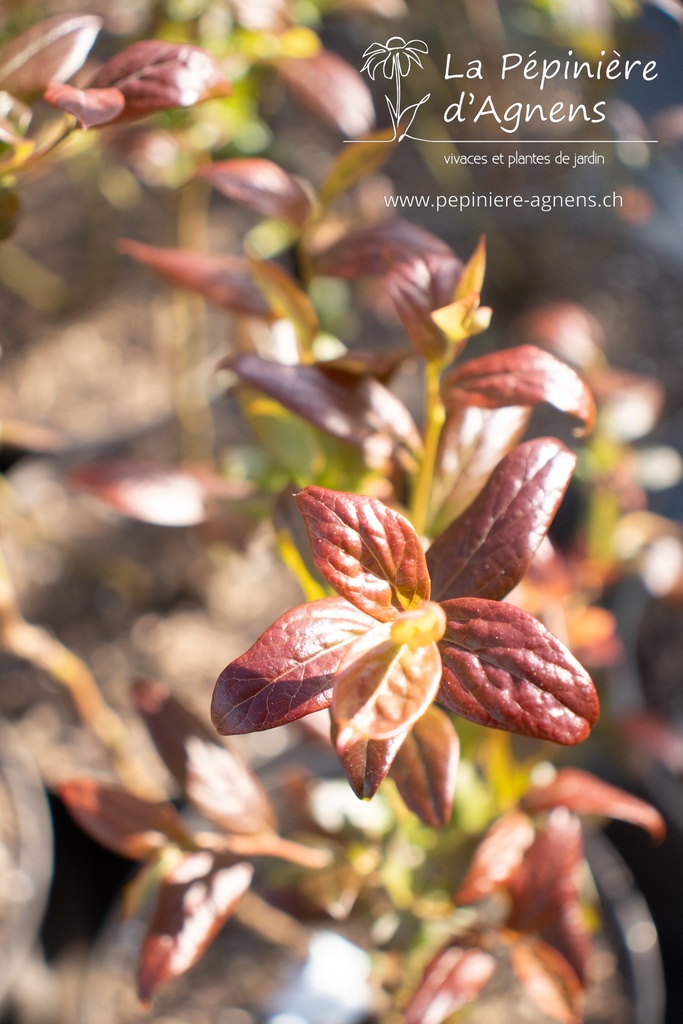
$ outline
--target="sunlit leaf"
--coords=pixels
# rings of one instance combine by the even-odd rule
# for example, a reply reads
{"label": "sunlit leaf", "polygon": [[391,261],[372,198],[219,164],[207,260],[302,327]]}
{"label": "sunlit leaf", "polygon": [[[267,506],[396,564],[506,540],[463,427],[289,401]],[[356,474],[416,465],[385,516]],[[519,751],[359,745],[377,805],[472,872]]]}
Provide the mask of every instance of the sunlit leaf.
{"label": "sunlit leaf", "polygon": [[441,239],[409,221],[397,219],[369,227],[359,228],[349,231],[325,249],[311,254],[312,268],[316,274],[351,279],[385,274],[397,263],[434,253],[449,257],[453,255],[451,250]]}
{"label": "sunlit leaf", "polygon": [[245,205],[266,217],[275,217],[289,222],[300,229],[309,217],[312,207],[309,197],[298,181],[273,161],[262,158],[243,158],[216,162],[201,168],[196,172],[196,177],[207,181],[227,197]]}
{"label": "sunlit leaf", "polygon": [[119,512],[145,522],[168,526],[191,526],[203,522],[207,516],[204,502],[205,490],[197,478],[185,472],[146,461],[122,458],[112,458],[79,466],[68,475],[71,482],[86,489]]}
{"label": "sunlit leaf", "polygon": [[546,811],[558,806],[565,807],[577,814],[599,815],[630,822],[647,830],[654,839],[661,841],[665,833],[665,824],[659,812],[650,804],[626,792],[603,781],[590,773],[574,768],[565,768],[558,771],[554,779],[547,785],[531,789],[523,799],[524,808],[531,813]]}
{"label": "sunlit leaf", "polygon": [[515,974],[530,998],[543,1012],[561,1024],[580,1024],[583,1019],[583,991],[580,981],[566,960],[548,944],[535,940],[528,941],[511,946],[510,957]]}
{"label": "sunlit leaf", "polygon": [[548,350],[561,359],[583,369],[587,369],[601,365],[604,360],[602,349],[604,345],[604,334],[598,321],[581,306],[570,302],[553,302],[524,314],[516,324],[515,334],[523,337],[525,341]]}
{"label": "sunlit leaf", "polygon": [[387,291],[393,300],[404,327],[419,353],[429,360],[443,357],[448,349],[444,335],[432,318],[433,311],[451,302],[463,272],[462,262],[452,253],[427,253],[395,265],[388,274],[386,280]]}
{"label": "sunlit leaf", "polygon": [[269,800],[259,781],[234,752],[226,748],[202,722],[161,685],[147,681],[139,681],[135,687],[136,704],[161,756],[187,796],[200,812],[229,832],[250,834],[270,829],[275,826],[275,816]]}
{"label": "sunlit leaf", "polygon": [[464,405],[450,411],[441,434],[436,485],[437,493],[437,523],[443,525],[449,523],[466,508],[477,495],[502,457],[518,443],[525,431],[531,414],[528,408],[511,406],[496,410]]}
{"label": "sunlit leaf", "polygon": [[361,75],[346,61],[337,54],[323,50],[307,59],[286,58],[278,60],[277,67],[285,82],[297,100],[306,106],[322,119],[337,129],[349,140],[363,137],[373,129],[375,118],[372,97]]}
{"label": "sunlit leaf", "polygon": [[141,949],[137,980],[138,995],[143,1005],[148,1005],[156,991],[166,982],[183,974],[198,961],[251,884],[253,869],[250,864],[240,863],[229,866],[216,866],[208,853],[188,854],[169,874],[160,887],[156,907]]}
{"label": "sunlit leaf", "polygon": [[117,87],[80,89],[68,84],[50,83],[45,91],[44,99],[53,106],[75,117],[82,129],[88,129],[112,122],[124,112],[126,102],[123,94]]}
{"label": "sunlit leaf", "polygon": [[50,82],[64,82],[78,71],[84,62],[102,25],[102,18],[87,14],[65,14],[48,18],[35,24],[0,48],[0,89],[21,100],[30,101],[38,97]]}
{"label": "sunlit leaf", "polygon": [[320,198],[323,203],[329,203],[339,194],[346,191],[384,165],[394,151],[394,134],[392,129],[384,129],[370,134],[362,141],[344,146],[333,162],[320,188]]}
{"label": "sunlit leaf", "polygon": [[442,1024],[462,1007],[476,999],[493,974],[496,966],[496,960],[491,954],[476,948],[465,949],[457,946],[449,946],[438,953],[428,965],[420,983],[405,1010],[405,1024]]}
{"label": "sunlit leaf", "polygon": [[472,292],[480,296],[483,286],[486,267],[486,247],[485,236],[482,235],[474,252],[466,264],[458,284],[457,290],[452,298],[456,300],[467,298]]}
{"label": "sunlit leaf", "polygon": [[212,719],[219,732],[225,734],[248,733],[278,726],[330,705],[332,699],[331,678],[338,668],[347,647],[360,635],[376,625],[376,621],[341,598],[332,597],[294,607],[270,626],[247,652],[227,666],[217,681],[212,703]]}
{"label": "sunlit leaf", "polygon": [[471,721],[511,732],[570,745],[580,742],[587,737],[599,714],[598,698],[591,678],[563,645],[535,618],[509,604],[486,600],[461,598],[442,602],[448,618],[446,634],[439,645],[444,668],[439,700],[444,706]]}
{"label": "sunlit leaf", "polygon": [[595,421],[595,404],[589,388],[573,369],[547,352],[530,345],[523,345],[470,360],[457,366],[443,379],[443,391],[448,407],[463,403],[492,408],[512,405],[521,406],[534,406],[544,402],[578,418],[589,431]]}
{"label": "sunlit leaf", "polygon": [[537,933],[561,953],[581,980],[585,980],[591,948],[591,938],[579,898],[579,871],[583,863],[583,838],[579,818],[562,807],[551,811],[526,854],[519,870],[511,880],[508,889],[512,902],[507,925],[518,931]]}
{"label": "sunlit leaf", "polygon": [[231,369],[245,382],[268,395],[309,422],[342,441],[362,449],[370,463],[384,465],[394,455],[419,451],[421,443],[420,435],[407,409],[388,389],[372,378],[326,368],[325,364],[311,365],[284,365],[251,353],[240,353],[225,360],[221,366]]}
{"label": "sunlit leaf", "polygon": [[533,843],[535,836],[534,827],[529,817],[515,810],[505,815],[491,826],[477,847],[471,860],[465,877],[455,897],[455,903],[460,904],[472,903],[487,897],[497,890],[506,887],[519,869],[525,853]]}
{"label": "sunlit leaf", "polygon": [[262,291],[254,282],[248,262],[244,257],[171,248],[152,247],[129,239],[121,239],[116,246],[119,250],[148,267],[171,284],[195,291],[217,306],[239,313],[267,317],[271,315],[271,310]]}
{"label": "sunlit leaf", "polygon": [[459,518],[448,527],[430,548],[427,557],[435,599],[440,600],[466,596],[480,597],[495,600],[502,598],[518,584],[528,569],[541,542],[545,536],[565,493],[576,463],[576,456],[560,442],[551,438],[540,438],[521,444],[503,458],[478,496]]}
{"label": "sunlit leaf", "polygon": [[120,117],[127,119],[145,116],[158,111],[179,107],[189,107],[208,99],[228,95],[230,87],[213,57],[201,48],[185,43],[175,43],[156,40],[144,40],[133,44],[114,56],[101,67],[89,84],[92,89],[118,88],[125,98],[125,109]]}
{"label": "sunlit leaf", "polygon": [[513,902],[508,919],[509,926],[515,930],[531,932],[540,931],[555,923],[561,908],[576,903],[578,898],[577,872],[583,861],[583,841],[581,825],[578,818],[563,808],[557,808],[551,812],[545,824],[526,853],[519,869],[512,878],[508,887]]}
{"label": "sunlit leaf", "polygon": [[305,348],[309,347],[318,327],[318,322],[315,310],[308,296],[291,275],[281,267],[273,262],[250,260],[249,265],[253,278],[265,296],[274,315],[291,320],[297,330]]}
{"label": "sunlit leaf", "polygon": [[171,804],[167,802],[152,802],[136,796],[121,786],[103,783],[87,778],[69,780],[59,787],[59,794],[73,817],[84,830],[100,843],[122,856],[132,859],[140,859],[161,847],[170,840],[181,845],[189,841],[186,830]]}
{"label": "sunlit leaf", "polygon": [[430,584],[423,547],[411,524],[401,515],[375,499],[362,495],[347,494],[318,487],[306,487],[295,496],[306,524],[317,568],[339,594],[378,621],[385,622],[395,619],[399,612],[419,606],[430,597]]}
{"label": "sunlit leaf", "polygon": [[334,679],[332,714],[339,728],[336,746],[341,754],[361,736],[381,740],[389,739],[401,733],[423,715],[436,696],[441,676],[441,667],[438,649],[434,643],[412,651],[404,645],[397,645],[390,638],[390,624],[382,624],[365,633],[348,646]]}
{"label": "sunlit leaf", "polygon": [[437,708],[431,706],[414,725],[395,757],[390,773],[405,803],[424,823],[433,827],[445,826],[450,821],[459,757],[459,741],[448,716]]}
{"label": "sunlit leaf", "polygon": [[[386,740],[373,740],[359,734],[339,754],[341,762],[350,785],[358,799],[370,800],[386,777],[399,750],[406,738],[406,733],[402,732]],[[337,724],[332,721],[332,740],[335,745],[339,730]]]}

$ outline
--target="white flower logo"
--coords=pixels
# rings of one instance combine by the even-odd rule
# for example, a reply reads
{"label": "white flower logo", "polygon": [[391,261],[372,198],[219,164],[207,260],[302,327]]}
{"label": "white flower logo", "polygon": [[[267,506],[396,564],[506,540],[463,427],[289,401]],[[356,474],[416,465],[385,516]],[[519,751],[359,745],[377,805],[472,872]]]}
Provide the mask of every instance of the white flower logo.
{"label": "white flower logo", "polygon": [[373,81],[381,68],[386,79],[395,81],[396,95],[394,103],[387,95],[386,98],[394,130],[394,138],[397,137],[400,122],[409,114],[410,118],[399,139],[406,137],[419,107],[430,97],[429,93],[418,102],[401,108],[401,79],[407,76],[413,63],[423,68],[420,54],[428,54],[428,45],[422,40],[416,39],[406,42],[402,37],[392,36],[383,44],[374,42],[364,51],[365,62],[360,71],[367,71]]}

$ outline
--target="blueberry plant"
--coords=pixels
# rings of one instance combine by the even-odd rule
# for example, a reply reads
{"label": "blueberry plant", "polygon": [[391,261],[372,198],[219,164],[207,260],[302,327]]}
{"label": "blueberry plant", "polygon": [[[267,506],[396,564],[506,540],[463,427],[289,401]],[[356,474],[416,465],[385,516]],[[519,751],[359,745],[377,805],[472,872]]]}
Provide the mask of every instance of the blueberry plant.
{"label": "blueberry plant", "polygon": [[[362,899],[390,909],[398,923],[384,944],[401,962],[400,979],[381,979],[408,1024],[440,1024],[481,994],[502,956],[542,1010],[564,1024],[579,1021],[591,943],[580,880],[583,852],[579,815],[619,816],[661,836],[662,824],[654,809],[575,768],[533,773],[552,743],[573,747],[587,738],[599,715],[598,697],[591,677],[569,648],[548,629],[520,585],[551,546],[546,536],[573,474],[577,455],[553,436],[523,440],[534,407],[547,403],[592,431],[595,403],[584,378],[551,351],[528,343],[462,359],[466,346],[489,327],[492,311],[481,304],[486,258],[483,238],[466,263],[443,240],[409,221],[354,218],[353,190],[392,157],[396,131],[374,131],[370,98],[357,73],[279,12],[262,47],[245,27],[232,40],[242,59],[276,72],[296,96],[353,138],[316,184],[261,156],[194,155],[186,188],[209,186],[258,215],[277,241],[266,255],[250,235],[240,255],[157,247],[122,238],[119,249],[173,285],[195,293],[231,314],[235,344],[220,366],[253,437],[242,478],[209,466],[159,467],[111,459],[80,465],[70,478],[123,511],[162,524],[198,523],[215,499],[269,498],[278,549],[300,582],[306,600],[285,613],[219,675],[210,709],[217,732],[229,736],[284,726],[329,709],[330,740],[352,789],[361,800],[385,799],[394,816],[382,843],[363,836],[369,859],[308,821],[309,843],[279,835],[269,797],[238,757],[158,684],[140,683],[135,703],[182,794],[182,807],[140,793],[120,728],[103,710],[87,675],[44,633],[26,626],[8,599],[2,610],[4,644],[63,678],[81,698],[82,713],[114,753],[124,785],[81,778],[64,783],[60,794],[79,822],[106,846],[145,864],[127,891],[128,909],[154,902],[137,973],[141,1000],[194,965],[227,918],[244,908],[256,858],[278,859],[297,866],[291,889],[337,919]],[[121,125],[144,116],[227,96],[232,89],[217,58],[191,41],[139,40],[72,85],[98,32],[99,20],[86,15],[53,17],[0,49],[0,88],[15,98],[0,126],[0,174],[11,197],[15,178],[75,130]],[[406,338],[394,347],[346,344],[332,330],[331,293],[367,299],[363,321],[378,313]],[[40,96],[62,113],[50,132],[30,137],[30,105]],[[398,884],[390,852],[402,842],[420,846],[421,856]],[[422,404],[401,400],[393,381],[418,369]],[[532,757],[518,762],[506,733],[537,740]],[[159,511],[159,487],[182,506]],[[429,888],[430,872],[439,877],[440,901]]]}

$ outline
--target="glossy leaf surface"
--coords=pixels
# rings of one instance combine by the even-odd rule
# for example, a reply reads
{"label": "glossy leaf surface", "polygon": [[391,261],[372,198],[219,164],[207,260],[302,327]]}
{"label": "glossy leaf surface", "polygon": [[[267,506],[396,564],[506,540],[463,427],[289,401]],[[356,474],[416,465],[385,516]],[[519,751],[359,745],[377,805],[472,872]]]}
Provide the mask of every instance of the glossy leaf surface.
{"label": "glossy leaf surface", "polygon": [[468,870],[455,897],[456,904],[468,904],[486,898],[498,889],[506,887],[520,868],[524,855],[534,842],[535,832],[533,824],[527,816],[518,812],[509,812],[491,826],[477,847],[471,860]]}
{"label": "glossy leaf surface", "polygon": [[405,1024],[440,1024],[478,996],[493,974],[496,966],[496,960],[491,954],[476,948],[464,949],[455,945],[440,951],[429,964],[419,985],[405,1011]]}
{"label": "glossy leaf surface", "polygon": [[588,387],[573,369],[547,352],[530,345],[523,345],[468,361],[458,366],[444,378],[443,387],[447,405],[462,403],[494,408],[511,405],[532,406],[545,402],[581,420],[586,429],[591,429],[595,419],[595,403]]}
{"label": "glossy leaf surface", "polygon": [[422,228],[408,221],[396,219],[379,225],[351,230],[327,248],[312,254],[312,266],[316,274],[352,279],[367,276],[383,275],[397,263],[434,253],[450,258],[454,254],[441,239]]}
{"label": "glossy leaf surface", "polygon": [[90,88],[99,89],[118,88],[125,98],[125,108],[122,116],[126,119],[145,116],[158,111],[179,107],[189,107],[210,98],[227,95],[231,89],[214,58],[207,52],[196,46],[155,40],[145,40],[131,45],[105,63],[89,84]]}
{"label": "glossy leaf surface", "polygon": [[0,48],[0,89],[23,101],[30,101],[40,95],[49,82],[64,82],[82,67],[102,24],[102,18],[86,14],[65,14],[48,18],[32,26]]}
{"label": "glossy leaf surface", "polygon": [[576,456],[557,440],[542,437],[520,445],[503,458],[478,496],[469,507],[432,545],[427,556],[435,599],[440,600],[468,596],[499,600],[518,584],[528,569],[541,542],[545,536],[565,493],[576,463]]}
{"label": "glossy leaf surface", "polygon": [[216,162],[200,169],[195,176],[208,182],[224,195],[248,207],[265,216],[279,218],[301,229],[311,213],[311,202],[306,192],[296,180],[275,162],[261,158],[243,158]]}
{"label": "glossy leaf surface", "polygon": [[217,682],[212,701],[212,719],[219,732],[225,734],[246,733],[279,726],[330,705],[332,699],[331,678],[338,668],[347,647],[360,635],[376,625],[376,621],[341,598],[327,598],[294,607],[268,628],[250,649],[226,667]]}
{"label": "glossy leaf surface", "polygon": [[397,265],[387,274],[386,285],[405,329],[419,353],[429,360],[444,356],[447,350],[446,339],[431,317],[433,311],[451,302],[463,272],[463,263],[452,253],[428,253]]}
{"label": "glossy leaf surface", "polygon": [[580,742],[587,737],[599,714],[598,698],[591,678],[563,645],[536,619],[512,605],[480,599],[454,599],[442,603],[448,619],[446,634],[439,645],[444,668],[439,700],[444,706],[471,721],[516,733],[569,745]]}
{"label": "glossy leaf surface", "polygon": [[196,291],[213,304],[225,309],[244,314],[266,317],[271,315],[270,307],[263,293],[253,280],[248,261],[244,257],[179,249],[154,247],[128,239],[121,239],[117,246],[120,251],[146,266],[172,285]]}
{"label": "glossy leaf surface", "polygon": [[186,972],[198,961],[221,927],[230,916],[239,900],[249,888],[253,873],[251,865],[242,862],[228,867],[214,865],[213,858],[208,853],[188,854],[165,878],[160,888],[155,909],[141,949],[137,981],[139,998],[144,1005],[148,1005],[156,991],[166,982]]}
{"label": "glossy leaf surface", "polygon": [[659,812],[651,805],[614,786],[603,781],[590,773],[574,768],[566,768],[558,771],[553,781],[545,786],[531,789],[525,796],[523,802],[525,808],[532,813],[549,810],[555,807],[562,806],[577,814],[587,814],[604,816],[630,822],[647,830],[654,839],[661,841],[665,833],[665,824]]}
{"label": "glossy leaf surface", "polygon": [[307,527],[316,567],[341,596],[378,621],[389,622],[401,611],[418,607],[430,597],[430,581],[423,547],[411,524],[401,515],[375,499],[365,496],[333,491],[318,487],[306,487],[295,496]]}
{"label": "glossy leaf surface", "polygon": [[297,100],[310,109],[323,120],[337,129],[349,140],[362,137],[372,130],[375,118],[372,97],[362,77],[349,63],[335,53],[324,50],[306,59],[285,58],[280,60],[277,66],[284,80]]}
{"label": "glossy leaf surface", "polygon": [[101,783],[93,779],[72,779],[59,787],[60,795],[72,815],[83,829],[100,843],[122,856],[132,859],[139,859],[162,846],[169,840],[182,843],[188,841],[188,836],[182,823],[170,803],[148,801],[140,798],[118,785]]}
{"label": "glossy leaf surface", "polygon": [[136,705],[164,762],[178,781],[184,793],[201,813],[228,832],[250,834],[272,829],[276,823],[274,811],[259,781],[236,754],[217,741],[215,735],[190,711],[159,684],[141,680],[135,687]]}
{"label": "glossy leaf surface", "polygon": [[334,679],[332,714],[339,728],[337,750],[342,753],[361,736],[371,739],[389,739],[403,732],[423,715],[436,696],[441,676],[441,665],[437,645],[433,644],[412,651],[404,645],[397,645],[389,638],[390,627],[387,623],[368,631],[348,647]]}
{"label": "glossy leaf surface", "polygon": [[424,823],[433,827],[446,826],[451,816],[459,756],[459,740],[447,715],[436,707],[430,707],[415,724],[398,752],[390,771],[392,777],[405,803]]}
{"label": "glossy leaf surface", "polygon": [[242,380],[273,398],[291,411],[340,440],[363,449],[372,461],[389,459],[396,450],[417,451],[422,441],[413,420],[404,405],[380,383],[370,378],[340,371],[329,371],[320,366],[300,365],[293,366],[283,365],[251,353],[243,353],[229,358],[221,365],[234,371]]}
{"label": "glossy leaf surface", "polygon": [[[339,754],[346,776],[353,791],[359,799],[370,800],[386,777],[399,750],[406,737],[404,732],[386,740],[372,740],[360,735]],[[332,727],[332,740],[335,745],[339,729],[333,720]]]}

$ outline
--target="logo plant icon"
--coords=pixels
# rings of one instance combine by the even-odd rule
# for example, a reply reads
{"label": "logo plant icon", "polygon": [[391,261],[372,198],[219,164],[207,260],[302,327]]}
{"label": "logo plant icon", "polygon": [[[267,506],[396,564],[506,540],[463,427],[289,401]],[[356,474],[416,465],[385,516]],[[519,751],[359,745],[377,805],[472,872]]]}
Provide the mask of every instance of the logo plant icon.
{"label": "logo plant icon", "polygon": [[417,39],[406,42],[401,36],[392,36],[383,44],[374,42],[364,51],[365,62],[360,71],[367,71],[374,82],[378,71],[382,69],[384,77],[395,82],[395,103],[387,95],[386,98],[394,130],[394,140],[398,135],[400,122],[409,116],[409,120],[399,137],[399,141],[406,137],[419,107],[429,99],[429,93],[418,102],[402,108],[401,79],[407,76],[413,63],[422,68],[420,54],[428,54],[428,46],[424,41]]}

